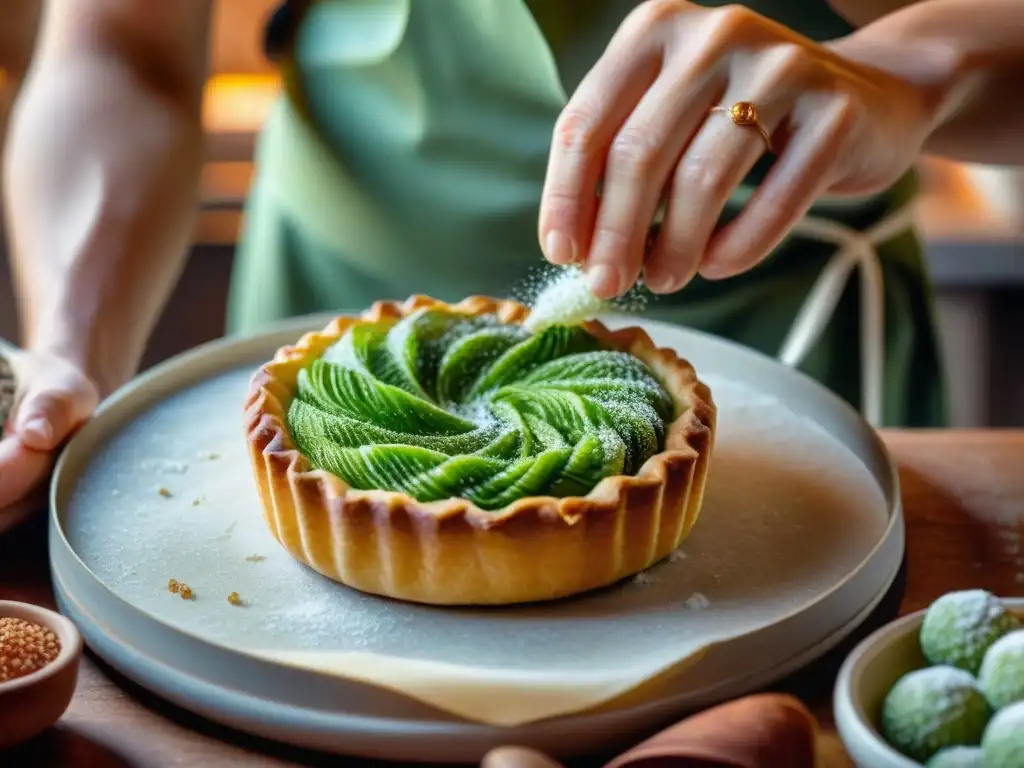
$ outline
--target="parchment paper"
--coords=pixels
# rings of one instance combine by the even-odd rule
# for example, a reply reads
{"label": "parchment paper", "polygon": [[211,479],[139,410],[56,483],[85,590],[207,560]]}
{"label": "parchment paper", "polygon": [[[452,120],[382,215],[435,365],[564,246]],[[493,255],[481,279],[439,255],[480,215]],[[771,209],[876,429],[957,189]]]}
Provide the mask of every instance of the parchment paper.
{"label": "parchment paper", "polygon": [[[674,668],[696,661],[707,646],[767,627],[807,604],[848,575],[880,540],[887,523],[884,499],[869,473],[847,449],[814,424],[790,413],[783,405],[729,381],[707,377],[719,407],[720,432],[704,510],[690,539],[669,560],[617,587],[582,597],[544,605],[502,609],[438,609],[367,596],[333,583],[294,562],[269,535],[261,515],[244,448],[240,407],[251,370],[245,367],[177,394],[130,423],[96,454],[72,495],[67,534],[86,566],[126,601],[195,635],[279,662],[380,685],[467,719],[497,725],[515,725],[595,708]],[[169,577],[190,585],[196,599],[187,602],[167,591]],[[236,591],[246,605],[233,607],[225,597]]]}

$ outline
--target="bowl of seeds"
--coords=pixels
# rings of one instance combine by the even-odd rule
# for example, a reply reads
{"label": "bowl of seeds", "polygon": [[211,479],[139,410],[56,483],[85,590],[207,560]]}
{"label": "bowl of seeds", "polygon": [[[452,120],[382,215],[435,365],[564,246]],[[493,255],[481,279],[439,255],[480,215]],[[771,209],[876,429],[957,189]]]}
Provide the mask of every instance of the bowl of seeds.
{"label": "bowl of seeds", "polygon": [[32,738],[57,722],[69,706],[75,690],[83,644],[78,630],[70,620],[51,610],[22,602],[0,601],[0,733],[0,751]]}

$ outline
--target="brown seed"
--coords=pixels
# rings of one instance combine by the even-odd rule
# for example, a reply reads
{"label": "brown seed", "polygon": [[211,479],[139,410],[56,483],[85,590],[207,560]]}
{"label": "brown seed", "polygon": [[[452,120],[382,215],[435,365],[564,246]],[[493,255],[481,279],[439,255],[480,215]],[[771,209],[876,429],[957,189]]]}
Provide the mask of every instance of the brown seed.
{"label": "brown seed", "polygon": [[42,668],[56,659],[60,651],[60,644],[53,632],[47,628],[35,623],[12,617],[0,617],[0,682],[6,682],[29,674]]}

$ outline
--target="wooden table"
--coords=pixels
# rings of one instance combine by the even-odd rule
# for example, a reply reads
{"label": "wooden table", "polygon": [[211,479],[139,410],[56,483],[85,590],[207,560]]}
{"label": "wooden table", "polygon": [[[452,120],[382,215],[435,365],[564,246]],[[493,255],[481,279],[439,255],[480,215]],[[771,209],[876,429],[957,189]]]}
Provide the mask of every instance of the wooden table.
{"label": "wooden table", "polygon": [[[1004,431],[954,431],[888,432],[883,435],[899,465],[907,526],[908,550],[905,589],[896,592],[890,608],[881,607],[875,623],[889,619],[894,612],[915,612],[946,591],[977,586],[1005,596],[1024,594],[1024,430]],[[136,688],[90,657],[83,662],[77,695],[61,722],[26,746],[0,757],[0,764],[13,767],[96,768],[198,766],[280,766],[340,764],[338,759],[289,749],[234,733],[185,713]],[[0,541],[0,598],[52,605],[45,550],[45,526],[41,518]],[[821,752],[826,768],[845,768],[851,765],[833,728],[829,700],[834,673],[842,657],[842,650],[781,688],[798,691],[817,714],[822,725]]]}

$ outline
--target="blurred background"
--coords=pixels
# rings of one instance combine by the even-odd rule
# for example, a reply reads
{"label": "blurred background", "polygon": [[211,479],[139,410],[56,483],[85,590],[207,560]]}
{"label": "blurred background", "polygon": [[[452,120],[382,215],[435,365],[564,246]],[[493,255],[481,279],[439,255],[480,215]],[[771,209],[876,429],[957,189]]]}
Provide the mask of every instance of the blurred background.
{"label": "blurred background", "polygon": [[[930,158],[920,167],[925,185],[919,224],[937,293],[943,346],[952,389],[952,417],[954,427],[1024,426],[1024,171],[961,165]],[[264,19],[276,0],[217,0],[212,47],[212,67],[203,109],[208,151],[203,177],[202,212],[195,229],[188,267],[151,341],[145,366],[222,335],[227,287],[244,198],[250,180],[255,136],[279,86],[260,49]],[[42,0],[0,0],[0,143],[12,100],[30,60]],[[0,337],[17,340],[18,333],[4,242],[0,232]]]}

